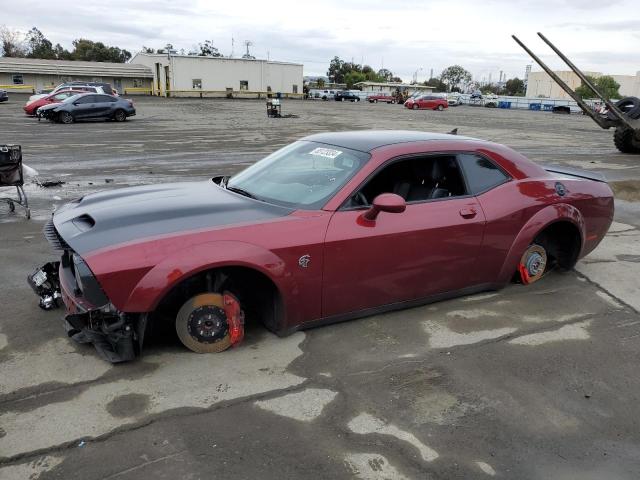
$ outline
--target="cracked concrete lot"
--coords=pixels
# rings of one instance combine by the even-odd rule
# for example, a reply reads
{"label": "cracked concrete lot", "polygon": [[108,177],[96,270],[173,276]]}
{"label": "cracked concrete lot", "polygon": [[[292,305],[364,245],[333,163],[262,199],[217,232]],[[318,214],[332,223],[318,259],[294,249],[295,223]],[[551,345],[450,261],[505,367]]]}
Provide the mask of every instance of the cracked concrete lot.
{"label": "cracked concrete lot", "polygon": [[[10,103],[0,105],[0,143],[22,143],[25,163],[39,171],[41,179],[63,179],[67,184],[49,189],[26,185],[34,209],[31,222],[0,205],[0,474],[0,479],[207,479],[211,478],[506,479],[637,479],[640,473],[640,384],[637,373],[640,356],[640,207],[640,158],[615,152],[610,135],[582,116],[458,107],[444,112],[407,111],[395,105],[285,101],[283,111],[301,116],[296,119],[266,119],[263,102],[136,98],[138,115],[124,124],[103,123],[55,125],[25,118],[21,113],[22,96],[12,95]],[[40,231],[52,208],[88,192],[121,186],[205,178],[219,172],[234,172],[290,141],[312,132],[361,128],[405,128],[444,132],[458,126],[461,133],[511,145],[536,161],[557,163],[604,172],[616,192],[616,220],[604,242],[569,273],[552,272],[533,286],[510,285],[505,289],[306,331],[281,339],[252,324],[242,345],[223,354],[197,355],[186,351],[172,335],[154,339],[137,362],[113,366],[100,360],[91,346],[78,345],[65,338],[58,311],[42,312],[25,281],[27,273],[53,256]]]}

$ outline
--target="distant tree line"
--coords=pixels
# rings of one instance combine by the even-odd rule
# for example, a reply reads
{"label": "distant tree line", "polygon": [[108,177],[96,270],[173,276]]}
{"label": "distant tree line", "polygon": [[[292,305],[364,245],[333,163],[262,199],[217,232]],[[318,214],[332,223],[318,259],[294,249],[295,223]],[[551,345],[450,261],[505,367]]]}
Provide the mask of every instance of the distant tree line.
{"label": "distant tree line", "polygon": [[[619,87],[620,89],[620,85],[612,76],[604,75],[598,77],[594,77],[586,75],[587,80],[598,89],[599,92],[607,99],[616,98],[620,98]],[[595,93],[583,81],[581,84],[575,91],[581,98],[586,99],[596,98]]]}
{"label": "distant tree line", "polygon": [[330,62],[327,75],[332,83],[345,83],[350,90],[356,84],[363,81],[382,82],[400,82],[403,80],[396,76],[388,69],[381,69],[376,71],[368,65],[362,65],[345,61],[336,56]]}
{"label": "distant tree line", "polygon": [[[333,83],[344,83],[350,89],[359,82],[367,81],[380,82],[402,82],[401,78],[395,75],[388,69],[373,70],[370,66],[345,61],[336,56],[330,62],[327,75]],[[475,88],[471,73],[460,65],[453,65],[444,69],[439,76],[423,82],[424,85],[434,87],[435,91],[442,92],[458,92]],[[515,96],[523,96],[525,92],[524,81],[516,77],[505,82],[503,86],[491,85],[483,87],[483,93],[494,93]]]}
{"label": "distant tree line", "polygon": [[0,26],[0,54],[5,57],[14,57],[47,59],[89,61],[123,63],[128,61],[131,57],[131,53],[127,50],[82,38],[77,39],[72,42],[73,48],[70,52],[59,44],[53,45],[38,28],[34,27],[25,34],[18,31],[9,29],[5,26]]}

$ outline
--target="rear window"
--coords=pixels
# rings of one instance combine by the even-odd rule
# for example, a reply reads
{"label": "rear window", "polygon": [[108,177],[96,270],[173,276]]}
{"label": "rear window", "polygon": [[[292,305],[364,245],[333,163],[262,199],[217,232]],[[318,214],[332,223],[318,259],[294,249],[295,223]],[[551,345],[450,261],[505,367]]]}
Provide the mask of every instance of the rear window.
{"label": "rear window", "polygon": [[458,154],[458,160],[464,171],[466,179],[472,194],[477,195],[508,181],[509,177],[495,164],[487,158],[473,154]]}

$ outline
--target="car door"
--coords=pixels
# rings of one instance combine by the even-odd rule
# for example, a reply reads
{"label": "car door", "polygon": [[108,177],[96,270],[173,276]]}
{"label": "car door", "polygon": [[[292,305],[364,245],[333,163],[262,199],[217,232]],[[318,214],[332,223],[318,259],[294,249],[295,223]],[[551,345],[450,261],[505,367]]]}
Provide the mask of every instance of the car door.
{"label": "car door", "polygon": [[94,100],[95,95],[84,95],[73,102],[73,109],[72,113],[75,119],[84,119],[91,118],[92,113],[95,107]]}
{"label": "car door", "polygon": [[430,109],[434,109],[436,105],[435,104],[435,97],[431,96],[426,96],[425,99],[424,108]]}
{"label": "car door", "polygon": [[116,100],[115,98],[108,95],[95,95],[95,107],[91,118],[104,118],[109,117],[113,115],[113,107]]}
{"label": "car door", "polygon": [[[481,207],[475,197],[468,194],[455,155],[420,155],[409,159],[391,160],[362,187],[358,189],[353,198],[357,199],[360,192],[370,198],[384,192],[394,193],[398,184],[404,185],[403,179],[407,174],[415,176],[413,183],[426,191],[430,189],[412,164],[408,167],[400,162],[441,161],[452,166],[449,183],[450,193],[441,198],[409,197],[405,211],[401,213],[380,213],[373,225],[362,221],[363,209],[347,204],[333,214],[328,227],[325,243],[325,265],[323,278],[322,309],[323,318],[452,292],[475,284],[477,276],[473,268],[481,246],[485,220]],[[373,198],[366,199],[370,204]]]}

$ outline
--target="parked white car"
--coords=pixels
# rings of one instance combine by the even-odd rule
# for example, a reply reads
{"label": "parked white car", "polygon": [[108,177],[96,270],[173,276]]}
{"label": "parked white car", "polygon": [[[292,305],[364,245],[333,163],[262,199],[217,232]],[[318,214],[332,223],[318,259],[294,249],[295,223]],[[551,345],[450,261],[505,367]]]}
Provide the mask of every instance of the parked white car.
{"label": "parked white car", "polygon": [[85,91],[89,93],[107,94],[111,95],[114,91],[112,88],[110,92],[107,92],[105,87],[99,85],[93,84],[84,84],[75,82],[72,84],[63,84],[59,85],[49,93],[40,94],[36,94],[29,97],[28,103],[32,102],[39,99],[51,94],[70,90],[74,90]]}
{"label": "parked white car", "polygon": [[462,104],[462,100],[460,95],[455,94],[451,94],[447,96],[447,102],[449,106],[457,106]]}

